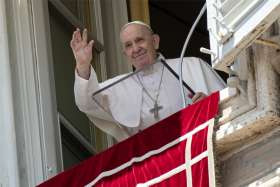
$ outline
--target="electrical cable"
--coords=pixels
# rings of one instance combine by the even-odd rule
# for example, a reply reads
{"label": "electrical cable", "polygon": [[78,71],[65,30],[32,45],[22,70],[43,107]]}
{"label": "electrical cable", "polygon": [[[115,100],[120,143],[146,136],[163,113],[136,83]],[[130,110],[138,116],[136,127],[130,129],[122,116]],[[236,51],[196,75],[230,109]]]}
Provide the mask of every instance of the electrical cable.
{"label": "electrical cable", "polygon": [[205,3],[200,11],[200,12],[194,23],[191,28],[186,39],[182,50],[181,53],[179,67],[179,75],[180,87],[181,93],[183,100],[183,108],[187,107],[186,106],[186,100],[183,86],[182,71],[182,67],[184,55],[190,39],[192,35],[194,30],[198,23],[205,11],[207,6],[206,7],[206,3]]}

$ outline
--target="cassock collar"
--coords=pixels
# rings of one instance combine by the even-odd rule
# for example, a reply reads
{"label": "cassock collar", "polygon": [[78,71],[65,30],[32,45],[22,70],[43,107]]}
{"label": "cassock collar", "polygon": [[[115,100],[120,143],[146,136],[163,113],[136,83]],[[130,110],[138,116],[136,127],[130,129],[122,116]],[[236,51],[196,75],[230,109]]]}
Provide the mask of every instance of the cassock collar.
{"label": "cassock collar", "polygon": [[164,56],[160,53],[158,53],[158,56],[154,64],[152,64],[144,68],[143,67],[143,71],[142,69],[138,74],[143,77],[144,76],[145,76],[149,75],[153,73],[160,72],[162,71],[162,68],[163,64],[159,61],[164,60],[165,60]]}

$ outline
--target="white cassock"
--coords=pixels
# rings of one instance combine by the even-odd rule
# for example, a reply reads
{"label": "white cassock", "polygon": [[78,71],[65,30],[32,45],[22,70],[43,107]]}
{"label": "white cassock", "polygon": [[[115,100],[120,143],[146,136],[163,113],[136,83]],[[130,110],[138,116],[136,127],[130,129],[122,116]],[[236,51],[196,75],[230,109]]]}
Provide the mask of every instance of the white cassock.
{"label": "white cassock", "polygon": [[[159,119],[163,119],[176,112],[182,109],[182,100],[179,82],[162,63],[156,63],[147,70],[139,72],[137,75],[134,75],[99,93],[92,98],[92,94],[98,90],[106,86],[127,75],[121,75],[100,83],[97,80],[96,74],[92,67],[89,80],[82,79],[76,72],[74,91],[76,104],[81,111],[85,113],[96,126],[105,132],[111,135],[119,141],[120,141],[140,131],[157,122],[150,110],[154,107],[154,101],[156,97],[156,93],[159,93],[157,101],[162,108],[159,112]],[[221,89],[225,86],[224,82],[213,71],[207,63],[198,58],[190,57],[184,58],[183,65],[183,80],[196,92],[201,92],[208,94]],[[176,73],[178,69],[179,59],[169,59],[165,61]],[[160,55],[158,60],[163,57]]]}

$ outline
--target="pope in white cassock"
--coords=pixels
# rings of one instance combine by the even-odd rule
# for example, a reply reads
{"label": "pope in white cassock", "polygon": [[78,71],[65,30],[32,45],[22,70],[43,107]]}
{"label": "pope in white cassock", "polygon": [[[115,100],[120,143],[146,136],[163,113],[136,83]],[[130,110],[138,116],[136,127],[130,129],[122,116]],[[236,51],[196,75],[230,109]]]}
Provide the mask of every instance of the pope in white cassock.
{"label": "pope in white cassock", "polygon": [[[92,94],[98,90],[125,76],[121,75],[101,83],[98,83],[96,74],[90,63],[92,59],[92,49],[94,41],[87,42],[87,31],[83,30],[82,37],[79,28],[74,33],[71,41],[71,45],[76,61],[76,72],[74,90],[76,103],[79,109],[86,114],[93,123],[98,127],[115,138],[120,141],[132,135],[178,111],[182,108],[182,100],[178,81],[163,64],[158,61],[163,60],[176,72],[178,68],[179,59],[165,59],[161,54],[157,53],[160,39],[158,35],[153,33],[152,29],[145,23],[138,21],[134,21],[123,26],[120,32],[120,38],[122,45],[124,54],[129,62],[138,70],[143,69],[140,72],[99,93],[92,98]],[[191,57],[189,58],[184,58],[183,69],[183,80],[197,93],[191,98],[194,103],[200,100],[210,93],[224,88],[224,83],[207,63],[198,58]]]}

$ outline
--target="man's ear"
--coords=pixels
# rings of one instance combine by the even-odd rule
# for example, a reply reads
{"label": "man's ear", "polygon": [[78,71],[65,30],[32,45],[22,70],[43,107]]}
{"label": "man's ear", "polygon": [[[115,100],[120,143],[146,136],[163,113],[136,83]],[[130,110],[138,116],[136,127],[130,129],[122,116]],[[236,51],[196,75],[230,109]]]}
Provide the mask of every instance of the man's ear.
{"label": "man's ear", "polygon": [[159,48],[159,46],[160,38],[158,34],[153,34],[153,40],[155,49],[158,50]]}

